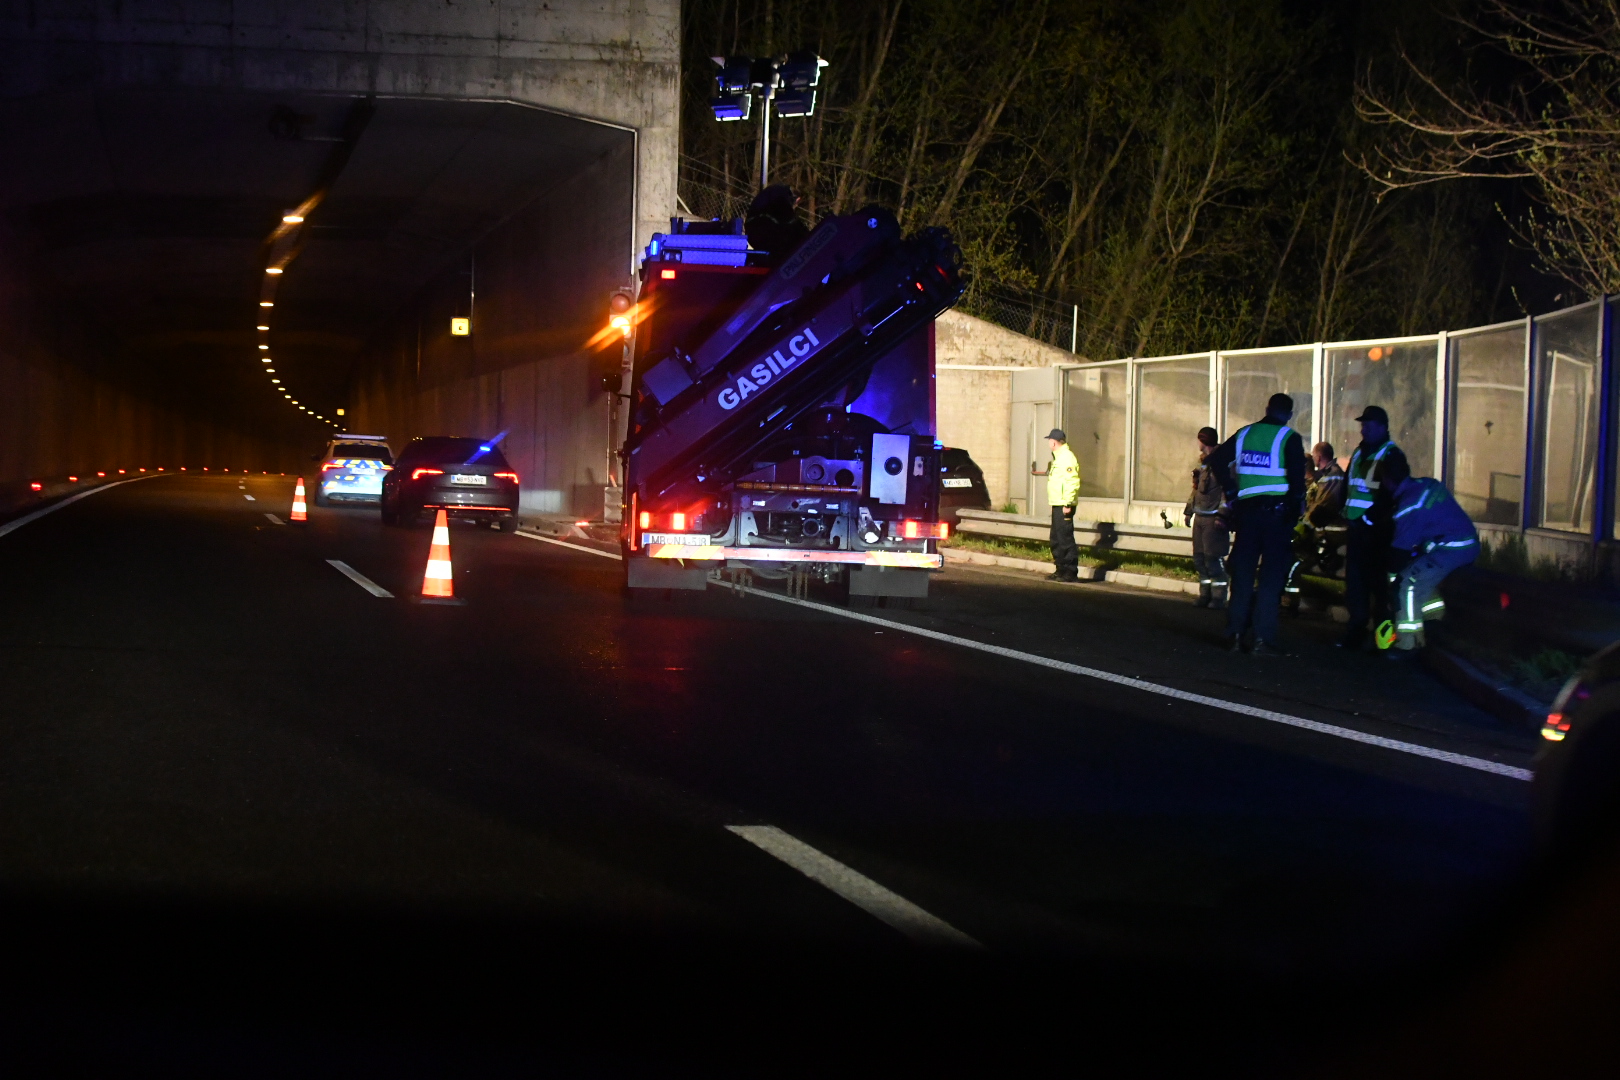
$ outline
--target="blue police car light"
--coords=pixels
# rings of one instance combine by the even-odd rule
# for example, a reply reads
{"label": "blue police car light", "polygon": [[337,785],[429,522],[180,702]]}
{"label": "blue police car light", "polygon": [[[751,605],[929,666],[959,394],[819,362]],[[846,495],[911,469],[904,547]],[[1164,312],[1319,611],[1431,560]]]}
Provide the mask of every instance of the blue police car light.
{"label": "blue police car light", "polygon": [[492,447],[488,445],[481,445],[478,449],[482,452],[490,452],[492,449]]}
{"label": "blue police car light", "polygon": [[873,229],[877,228],[878,224],[878,220],[874,217],[868,219],[867,223],[868,227]]}

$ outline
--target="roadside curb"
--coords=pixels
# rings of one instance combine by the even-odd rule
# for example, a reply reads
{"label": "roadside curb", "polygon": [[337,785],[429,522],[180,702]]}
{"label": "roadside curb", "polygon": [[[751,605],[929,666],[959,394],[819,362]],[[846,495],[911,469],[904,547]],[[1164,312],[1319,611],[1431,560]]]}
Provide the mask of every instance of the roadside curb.
{"label": "roadside curb", "polygon": [[1533,730],[1539,729],[1546,715],[1546,705],[1496,677],[1491,676],[1460,656],[1436,645],[1430,644],[1420,652],[1420,662],[1443,683],[1476,706],[1509,723]]}

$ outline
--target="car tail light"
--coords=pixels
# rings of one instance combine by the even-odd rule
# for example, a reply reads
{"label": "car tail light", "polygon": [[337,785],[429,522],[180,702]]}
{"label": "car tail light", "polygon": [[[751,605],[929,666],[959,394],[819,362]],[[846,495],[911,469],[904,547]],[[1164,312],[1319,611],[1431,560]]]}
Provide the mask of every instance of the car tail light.
{"label": "car tail light", "polygon": [[1571,725],[1569,720],[1563,712],[1550,712],[1541,730],[1542,737],[1549,741],[1561,741],[1567,736]]}
{"label": "car tail light", "polygon": [[344,466],[338,462],[329,462],[322,464],[321,468],[323,472],[329,470],[340,469]]}
{"label": "car tail light", "polygon": [[506,472],[497,472],[493,474],[496,478],[506,479],[516,483],[520,481],[517,473],[508,471]]}
{"label": "car tail light", "polygon": [[670,520],[672,530],[678,532],[684,531],[686,527],[686,514],[679,512],[671,513]]}
{"label": "car tail light", "polygon": [[418,468],[413,470],[411,477],[413,481],[425,476],[432,475],[443,475],[443,470],[428,468]]}
{"label": "car tail light", "polygon": [[31,482],[29,486],[32,491],[37,492],[42,491],[43,484],[39,482]]}
{"label": "car tail light", "polygon": [[946,522],[921,522],[913,520],[906,520],[901,523],[901,534],[903,538],[908,539],[926,538],[931,539],[944,539],[948,538],[949,526]]}
{"label": "car tail light", "polygon": [[379,463],[377,467],[380,471],[392,471],[393,466]]}

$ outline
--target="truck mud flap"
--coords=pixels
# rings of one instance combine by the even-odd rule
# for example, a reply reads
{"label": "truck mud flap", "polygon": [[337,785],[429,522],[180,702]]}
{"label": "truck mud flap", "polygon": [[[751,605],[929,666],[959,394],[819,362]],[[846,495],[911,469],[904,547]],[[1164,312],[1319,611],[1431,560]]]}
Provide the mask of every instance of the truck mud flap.
{"label": "truck mud flap", "polygon": [[711,564],[704,563],[687,566],[676,560],[651,559],[643,557],[632,557],[626,560],[627,586],[633,589],[673,589],[697,591],[706,591]]}
{"label": "truck mud flap", "polygon": [[856,567],[849,568],[849,593],[851,597],[862,596],[885,597],[927,598],[930,572],[925,570],[895,567]]}

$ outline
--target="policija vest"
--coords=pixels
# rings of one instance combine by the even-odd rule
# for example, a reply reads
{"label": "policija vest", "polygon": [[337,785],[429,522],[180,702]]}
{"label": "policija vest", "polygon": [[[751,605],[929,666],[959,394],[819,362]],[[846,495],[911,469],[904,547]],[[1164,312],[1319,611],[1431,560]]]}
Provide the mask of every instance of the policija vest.
{"label": "policija vest", "polygon": [[1380,480],[1370,479],[1378,464],[1395,444],[1387,439],[1376,451],[1365,456],[1359,446],[1353,453],[1347,471],[1348,490],[1344,513],[1346,519],[1352,521],[1359,519],[1373,506],[1375,495],[1381,484]]}
{"label": "policija vest", "polygon": [[1235,457],[1233,469],[1237,477],[1238,499],[1260,496],[1287,495],[1289,488],[1283,458],[1283,445],[1292,430],[1288,426],[1262,421],[1243,427],[1235,437]]}

